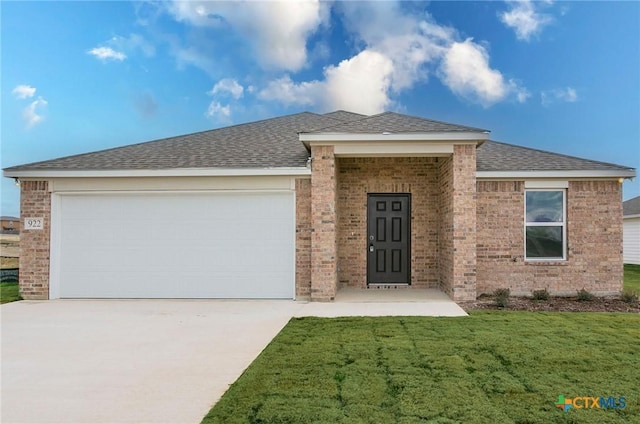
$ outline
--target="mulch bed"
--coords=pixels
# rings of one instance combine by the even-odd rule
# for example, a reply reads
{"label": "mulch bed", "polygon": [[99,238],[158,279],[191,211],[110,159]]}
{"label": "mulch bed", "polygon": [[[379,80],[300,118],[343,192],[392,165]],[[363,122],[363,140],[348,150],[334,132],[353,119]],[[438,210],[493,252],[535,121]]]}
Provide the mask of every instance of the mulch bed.
{"label": "mulch bed", "polygon": [[510,297],[508,306],[504,308],[499,308],[495,303],[493,296],[482,295],[476,301],[460,302],[457,303],[466,311],[479,310],[502,310],[525,311],[542,311],[565,312],[619,312],[640,313],[640,302],[628,303],[619,298],[607,297],[609,298],[597,298],[587,301],[581,301],[574,297],[552,297],[547,300],[533,300],[532,298],[518,297]]}

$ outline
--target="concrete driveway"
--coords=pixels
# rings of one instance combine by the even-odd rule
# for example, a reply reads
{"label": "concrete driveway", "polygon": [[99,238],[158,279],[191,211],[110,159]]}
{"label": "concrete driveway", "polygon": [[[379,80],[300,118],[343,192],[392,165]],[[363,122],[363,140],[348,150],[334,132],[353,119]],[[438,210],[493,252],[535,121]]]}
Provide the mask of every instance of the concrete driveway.
{"label": "concrete driveway", "polygon": [[198,423],[217,400],[293,316],[380,315],[465,315],[452,301],[434,303],[431,309],[420,303],[333,303],[325,304],[284,301],[140,300],[57,300],[53,301],[23,301],[3,305],[0,309],[2,352],[0,422],[8,423]]}

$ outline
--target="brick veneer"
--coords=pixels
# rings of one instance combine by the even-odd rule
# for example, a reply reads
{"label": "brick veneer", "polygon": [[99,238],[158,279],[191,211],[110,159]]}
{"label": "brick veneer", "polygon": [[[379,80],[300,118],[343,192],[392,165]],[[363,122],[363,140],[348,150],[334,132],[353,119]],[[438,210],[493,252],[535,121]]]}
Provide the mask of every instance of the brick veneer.
{"label": "brick veneer", "polygon": [[334,299],[337,289],[337,254],[336,231],[337,220],[336,211],[336,166],[333,146],[312,146],[311,210],[311,221],[312,225],[311,240],[311,299],[319,301],[329,301]]}
{"label": "brick veneer", "polygon": [[296,298],[309,298],[311,293],[311,179],[297,179],[296,182]]}
{"label": "brick veneer", "polygon": [[44,217],[44,230],[28,230],[22,229],[20,236],[20,261],[19,284],[20,293],[23,298],[33,300],[49,298],[50,235],[50,224],[51,198],[47,181],[21,181],[21,214],[22,220],[26,217]]}
{"label": "brick veneer", "polygon": [[567,239],[568,249],[566,261],[542,262],[524,262],[524,183],[520,181],[478,181],[477,186],[478,197],[477,206],[477,294],[491,292],[497,288],[509,288],[514,295],[529,295],[533,290],[546,289],[557,295],[575,295],[576,291],[583,288],[597,295],[618,294],[622,288],[622,219],[621,186],[617,181],[570,181],[567,191]]}
{"label": "brick veneer", "polygon": [[438,249],[438,185],[437,164],[435,158],[338,158],[338,279],[341,286],[366,288],[367,236],[367,193],[411,193],[411,279],[412,287],[438,287],[437,253]]}
{"label": "brick veneer", "polygon": [[459,301],[476,299],[476,185],[475,181],[476,163],[476,147],[472,145],[454,145],[454,156],[442,159],[439,171],[440,189],[440,206],[439,249],[438,264],[441,288],[455,300]]}

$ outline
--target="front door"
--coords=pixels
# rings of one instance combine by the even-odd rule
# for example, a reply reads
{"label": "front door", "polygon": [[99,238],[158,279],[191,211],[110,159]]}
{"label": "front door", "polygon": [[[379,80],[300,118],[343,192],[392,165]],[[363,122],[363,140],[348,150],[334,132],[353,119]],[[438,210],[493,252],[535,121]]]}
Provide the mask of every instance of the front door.
{"label": "front door", "polygon": [[410,284],[410,194],[368,194],[367,217],[368,240],[367,279],[368,284]]}

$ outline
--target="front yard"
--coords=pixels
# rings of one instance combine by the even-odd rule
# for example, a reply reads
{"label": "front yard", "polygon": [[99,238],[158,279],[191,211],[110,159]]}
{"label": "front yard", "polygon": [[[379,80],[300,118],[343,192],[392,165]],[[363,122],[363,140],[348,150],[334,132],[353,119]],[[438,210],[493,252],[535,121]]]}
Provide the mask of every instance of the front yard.
{"label": "front yard", "polygon": [[0,283],[0,303],[2,304],[20,300],[22,299],[19,294],[19,288],[17,283]]}
{"label": "front yard", "polygon": [[631,290],[636,292],[640,294],[640,265],[624,264],[624,290]]}
{"label": "front yard", "polygon": [[[293,319],[231,387],[205,418],[202,423],[345,423],[627,423],[640,422],[640,314],[495,312],[477,311],[464,318],[387,317],[383,318]],[[560,395],[570,399],[576,397],[615,397],[617,408],[572,408],[565,412],[555,406]],[[625,397],[626,407],[621,408],[620,396]]]}

